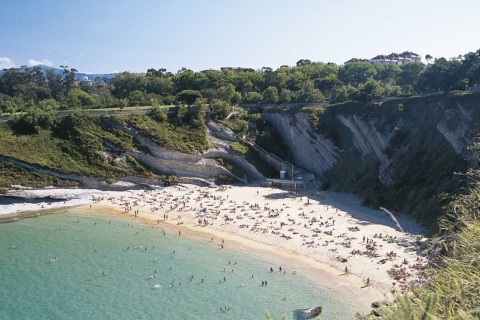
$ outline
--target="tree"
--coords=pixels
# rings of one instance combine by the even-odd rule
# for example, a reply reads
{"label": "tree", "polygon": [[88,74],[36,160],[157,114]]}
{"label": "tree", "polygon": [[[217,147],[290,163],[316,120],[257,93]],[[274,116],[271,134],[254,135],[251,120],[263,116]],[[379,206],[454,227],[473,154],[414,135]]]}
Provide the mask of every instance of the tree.
{"label": "tree", "polygon": [[11,127],[15,132],[23,134],[31,134],[38,133],[41,129],[49,130],[53,125],[55,121],[55,114],[57,109],[58,111],[58,106],[54,100],[47,100],[41,101],[37,106],[33,101],[27,102],[28,106],[25,113],[20,115],[16,115],[8,122]]}
{"label": "tree", "polygon": [[299,96],[300,102],[321,102],[325,100],[323,95],[320,91],[320,90],[314,88],[314,86],[313,81],[309,80],[303,84],[301,91],[300,89]]}
{"label": "tree", "polygon": [[129,94],[128,101],[128,105],[131,106],[142,106],[150,104],[146,96],[146,93],[138,90],[135,90]]}
{"label": "tree", "polygon": [[278,103],[279,98],[278,94],[278,90],[276,87],[270,86],[263,92],[263,102],[266,103]]}
{"label": "tree", "polygon": [[105,86],[99,86],[98,88],[97,86],[96,101],[96,105],[101,107],[104,108],[110,107],[114,104],[114,99],[109,88]]}
{"label": "tree", "polygon": [[327,77],[315,80],[315,87],[321,90],[326,96],[330,96],[333,89],[336,88],[344,86],[344,83],[337,78],[336,74],[332,74],[334,75],[328,75]]}
{"label": "tree", "polygon": [[373,78],[377,72],[374,65],[369,63],[357,62],[349,63],[345,65],[339,70],[338,77],[342,82],[346,84],[350,84],[356,87],[360,84],[365,83],[369,79]]}
{"label": "tree", "polygon": [[68,93],[75,84],[76,82],[76,73],[79,71],[73,68],[68,69],[68,66],[64,66],[62,65],[59,67],[63,69],[63,80],[64,90],[68,95]]}
{"label": "tree", "polygon": [[243,96],[243,97],[242,101],[245,103],[259,103],[261,102],[263,97],[262,96],[260,93],[256,92],[246,92]]}
{"label": "tree", "polygon": [[278,101],[281,103],[289,103],[292,99],[292,92],[290,90],[286,89],[282,89],[279,94]]}
{"label": "tree", "polygon": [[112,92],[115,97],[121,99],[128,98],[133,91],[137,91],[146,92],[147,79],[144,75],[135,73],[126,72],[122,72],[115,75],[113,82],[113,90]]}
{"label": "tree", "polygon": [[163,96],[165,96],[173,94],[174,90],[174,86],[172,81],[171,78],[157,77],[150,77],[147,79],[146,88],[146,92],[149,93],[154,93]]}
{"label": "tree", "polygon": [[77,88],[74,88],[69,91],[66,98],[66,104],[69,109],[83,108],[87,108],[91,107],[95,105],[95,99],[90,95],[89,95],[85,92]]}
{"label": "tree", "polygon": [[366,82],[366,83],[359,86],[360,94],[357,99],[358,100],[363,102],[378,99],[385,97],[385,91],[380,82],[376,80],[371,79]]}
{"label": "tree", "polygon": [[310,60],[306,59],[302,59],[298,61],[297,61],[296,65],[297,67],[307,65],[313,63]]}
{"label": "tree", "polygon": [[202,96],[200,92],[196,90],[184,90],[182,91],[176,95],[176,98],[179,102],[184,103],[188,105],[193,105],[198,98],[202,98]]}
{"label": "tree", "polygon": [[51,94],[53,98],[58,100],[62,100],[64,93],[63,83],[61,75],[57,74],[53,69],[47,69],[46,72],[46,78],[48,87],[50,88]]}
{"label": "tree", "polygon": [[401,72],[397,83],[403,87],[403,91],[407,92],[411,92],[416,85],[421,74],[425,68],[424,64],[420,62],[415,62],[411,63],[408,63],[401,66]]}
{"label": "tree", "polygon": [[264,73],[268,73],[273,71],[273,69],[269,67],[262,67],[262,72]]}
{"label": "tree", "polygon": [[152,108],[150,112],[150,116],[156,121],[159,122],[163,122],[167,121],[168,117],[167,112],[167,110],[168,109],[157,106],[156,106]]}
{"label": "tree", "polygon": [[219,99],[227,102],[230,103],[234,97],[235,93],[235,88],[232,84],[228,84],[228,85],[220,87],[217,91],[217,98]]}
{"label": "tree", "polygon": [[231,107],[229,103],[225,101],[220,100],[216,100],[213,104],[210,105],[210,115],[212,119],[217,120],[221,120],[226,118],[229,114],[231,110]]}

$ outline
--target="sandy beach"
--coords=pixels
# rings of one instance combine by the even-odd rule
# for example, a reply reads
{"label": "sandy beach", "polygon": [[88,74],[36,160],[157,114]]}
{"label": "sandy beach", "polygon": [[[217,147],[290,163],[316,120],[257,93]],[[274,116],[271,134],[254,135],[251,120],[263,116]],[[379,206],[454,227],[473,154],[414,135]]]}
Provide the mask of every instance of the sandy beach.
{"label": "sandy beach", "polygon": [[[409,219],[394,216],[386,211],[374,210],[361,206],[359,199],[349,195],[330,192],[304,191],[296,192],[257,186],[230,186],[214,188],[190,185],[154,189],[117,192],[106,192],[95,190],[78,191],[68,205],[83,205],[79,210],[92,210],[104,214],[128,215],[135,219],[141,219],[159,227],[168,227],[186,236],[202,237],[220,248],[227,248],[259,256],[272,263],[272,272],[300,272],[308,276],[317,284],[331,289],[347,299],[360,311],[368,311],[371,302],[393,298],[391,293],[403,291],[413,282],[421,280],[418,270],[426,265],[424,258],[418,257],[414,245],[417,239],[422,237],[422,229]],[[39,204],[22,207],[30,211],[38,209]],[[16,206],[16,212],[23,211]]]}

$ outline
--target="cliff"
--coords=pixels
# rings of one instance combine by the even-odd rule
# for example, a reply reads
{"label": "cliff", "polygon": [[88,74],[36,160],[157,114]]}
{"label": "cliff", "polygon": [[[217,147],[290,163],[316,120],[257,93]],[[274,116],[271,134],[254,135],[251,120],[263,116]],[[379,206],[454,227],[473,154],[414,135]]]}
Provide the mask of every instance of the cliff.
{"label": "cliff", "polygon": [[424,222],[439,213],[439,195],[444,192],[450,192],[461,182],[455,172],[465,171],[475,156],[467,148],[473,142],[480,119],[480,94],[454,95],[437,95],[404,99],[394,99],[374,104],[347,103],[324,108],[307,108],[284,111],[266,110],[262,116],[273,124],[294,154],[296,165],[315,173],[325,188],[332,187],[337,190],[353,192],[363,197],[366,203],[375,206],[387,206],[410,213]]}

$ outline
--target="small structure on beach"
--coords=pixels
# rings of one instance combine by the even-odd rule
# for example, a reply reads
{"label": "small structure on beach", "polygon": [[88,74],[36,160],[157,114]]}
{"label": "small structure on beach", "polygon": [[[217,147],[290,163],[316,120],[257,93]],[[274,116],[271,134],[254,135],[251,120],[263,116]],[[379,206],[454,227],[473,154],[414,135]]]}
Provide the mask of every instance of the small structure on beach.
{"label": "small structure on beach", "polygon": [[267,179],[263,181],[262,181],[261,185],[265,187],[274,187],[290,189],[305,188],[305,185],[303,180],[293,180],[273,179]]}

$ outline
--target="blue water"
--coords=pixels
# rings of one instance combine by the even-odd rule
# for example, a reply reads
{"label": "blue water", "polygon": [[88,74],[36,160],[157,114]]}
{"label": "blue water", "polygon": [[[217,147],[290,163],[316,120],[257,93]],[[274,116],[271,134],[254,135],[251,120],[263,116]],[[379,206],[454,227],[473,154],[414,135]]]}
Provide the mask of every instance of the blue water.
{"label": "blue water", "polygon": [[[352,319],[355,312],[329,290],[321,290],[300,274],[277,272],[269,272],[270,264],[257,258],[226,249],[222,250],[206,240],[190,237],[130,220],[83,213],[68,212],[21,220],[14,223],[0,224],[0,319],[264,319],[267,309],[275,320],[286,314],[289,320],[293,310],[321,305],[323,309],[322,319]],[[267,280],[268,286],[261,286],[261,280]],[[226,306],[230,311],[221,311]],[[154,285],[162,285],[156,290]]]}

